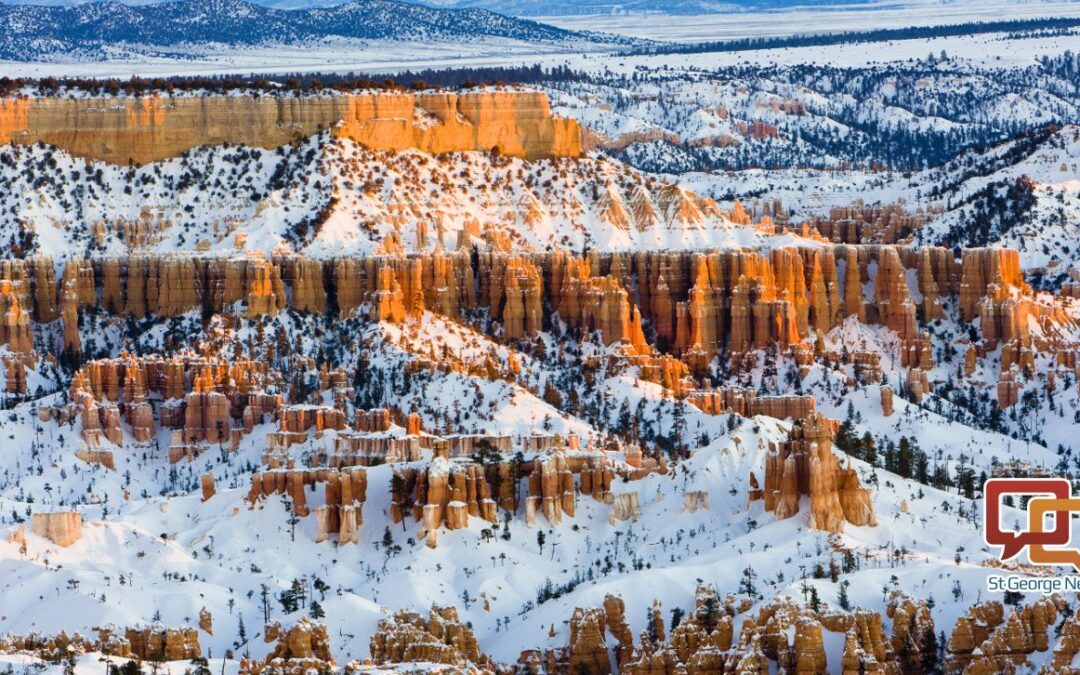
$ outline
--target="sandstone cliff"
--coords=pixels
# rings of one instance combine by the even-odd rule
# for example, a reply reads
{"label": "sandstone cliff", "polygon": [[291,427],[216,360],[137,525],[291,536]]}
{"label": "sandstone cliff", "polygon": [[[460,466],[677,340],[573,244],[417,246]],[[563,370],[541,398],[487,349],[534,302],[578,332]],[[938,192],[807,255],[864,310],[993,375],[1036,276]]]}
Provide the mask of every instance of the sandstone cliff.
{"label": "sandstone cliff", "polygon": [[46,513],[41,512],[32,514],[31,521],[31,529],[34,534],[45,538],[62,547],[69,547],[82,538],[82,514],[77,512],[58,512]]}
{"label": "sandstone cliff", "polygon": [[364,92],[348,95],[318,96],[229,96],[181,97],[157,96],[102,99],[60,98],[0,98],[0,143],[45,144],[58,146],[74,155],[123,165],[147,163],[177,156],[197,146],[229,144],[274,148],[327,130],[376,150],[395,151],[415,149],[430,153],[496,149],[504,154],[526,158],[576,157],[581,154],[581,131],[574,120],[553,117],[545,94],[521,91],[482,91],[457,93]]}

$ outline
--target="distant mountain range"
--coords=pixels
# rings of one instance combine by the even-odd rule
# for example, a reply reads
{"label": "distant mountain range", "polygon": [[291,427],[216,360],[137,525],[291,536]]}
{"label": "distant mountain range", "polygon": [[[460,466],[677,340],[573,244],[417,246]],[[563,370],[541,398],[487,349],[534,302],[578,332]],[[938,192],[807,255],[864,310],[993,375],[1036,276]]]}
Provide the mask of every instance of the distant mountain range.
{"label": "distant mountain range", "polygon": [[[693,7],[710,11],[732,11],[767,8],[786,8],[800,6],[846,5],[863,5],[875,3],[880,0],[624,0],[565,0],[556,5],[542,0],[426,0],[423,4],[434,7],[483,8],[505,14],[512,14],[515,6],[533,6],[543,9],[543,14],[556,15],[564,13],[575,13],[582,10],[598,13],[645,11],[662,12]],[[332,7],[339,4],[341,0],[255,0],[255,4],[276,9],[299,9]],[[28,2],[17,0],[0,0],[0,5],[73,6],[92,3],[97,0],[32,0]],[[122,4],[135,5],[147,5],[160,4],[170,0],[125,0]]]}
{"label": "distant mountain range", "polygon": [[388,0],[358,0],[332,7],[282,10],[240,0],[183,0],[143,5],[130,5],[117,2],[95,2],[68,6],[0,5],[0,59],[23,61],[45,60],[54,55],[77,55],[87,59],[104,58],[104,54],[130,45],[176,52],[191,46],[216,44],[234,47],[296,43],[335,38],[425,41],[488,38],[503,38],[534,42],[560,42],[577,39],[594,40],[598,38],[531,21],[509,17],[480,8],[442,9]]}
{"label": "distant mountain range", "polygon": [[[877,6],[892,8],[917,5],[980,5],[979,0],[856,0],[560,0],[557,4],[547,0],[423,0],[422,7],[448,9],[483,9],[509,16],[549,16],[626,14],[640,13],[695,14],[812,8],[835,7],[870,8]],[[252,0],[259,7],[283,10],[323,8],[332,8],[340,4],[341,0]],[[0,0],[0,5],[29,5],[55,7],[71,7],[95,3],[100,0]],[[123,4],[131,6],[149,6],[172,2],[172,0],[118,0]]]}

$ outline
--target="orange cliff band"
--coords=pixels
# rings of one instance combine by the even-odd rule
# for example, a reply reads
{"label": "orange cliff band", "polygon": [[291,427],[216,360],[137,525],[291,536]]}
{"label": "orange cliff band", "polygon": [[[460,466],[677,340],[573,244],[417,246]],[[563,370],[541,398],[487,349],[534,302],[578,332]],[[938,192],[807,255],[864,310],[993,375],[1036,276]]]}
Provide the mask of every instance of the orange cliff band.
{"label": "orange cliff band", "polygon": [[398,92],[363,92],[349,95],[168,97],[164,96],[101,98],[0,98],[0,143],[52,144],[76,156],[120,165],[141,164],[177,157],[198,146],[232,144],[272,149],[327,131],[378,151],[417,150],[430,153],[497,150],[503,154],[532,160],[559,157],[579,157],[582,153],[582,131],[575,120],[552,116],[548,96],[539,92],[511,90],[497,91],[412,93]]}

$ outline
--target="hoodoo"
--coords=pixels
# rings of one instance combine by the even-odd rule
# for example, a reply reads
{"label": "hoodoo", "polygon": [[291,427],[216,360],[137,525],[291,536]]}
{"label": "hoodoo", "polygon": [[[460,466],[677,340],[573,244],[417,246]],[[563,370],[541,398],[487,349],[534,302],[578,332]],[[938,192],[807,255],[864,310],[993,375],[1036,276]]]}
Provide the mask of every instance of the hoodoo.
{"label": "hoodoo", "polygon": [[[648,36],[682,0],[654,2],[632,37],[546,26],[479,8],[333,0],[296,13],[268,0],[156,0],[149,3],[0,0],[0,197],[0,668],[46,673],[286,675],[967,675],[1080,672],[1080,593],[1053,593],[1071,547],[1030,545],[1038,512],[1080,481],[1080,94],[1072,23],[1059,17],[850,33],[677,45]],[[126,72],[233,67],[297,70],[297,76],[133,77],[112,81],[64,71],[65,60],[99,76],[119,56]],[[1020,478],[1025,491],[998,499],[1000,528],[1017,535],[1005,546],[990,544],[986,486]],[[459,57],[453,68],[406,71],[427,50]],[[376,64],[401,84],[342,74],[343,63]],[[515,0],[523,16],[543,2]],[[796,23],[774,6],[769,21]]]}

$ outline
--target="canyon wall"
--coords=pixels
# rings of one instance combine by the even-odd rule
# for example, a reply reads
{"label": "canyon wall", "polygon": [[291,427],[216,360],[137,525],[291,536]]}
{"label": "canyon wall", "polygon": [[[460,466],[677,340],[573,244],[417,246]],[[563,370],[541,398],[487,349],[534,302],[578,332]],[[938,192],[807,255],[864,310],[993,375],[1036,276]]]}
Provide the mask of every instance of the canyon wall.
{"label": "canyon wall", "polygon": [[[242,314],[252,319],[286,310],[343,316],[362,310],[372,319],[398,323],[428,310],[457,320],[485,308],[506,339],[532,339],[555,313],[569,328],[597,336],[606,345],[622,345],[614,357],[616,367],[637,368],[642,379],[659,383],[681,396],[693,392],[689,375],[702,376],[718,353],[729,357],[736,368],[755,359],[756,351],[778,347],[806,368],[817,358],[854,364],[858,380],[870,384],[881,380],[881,355],[870,351],[830,352],[822,336],[850,318],[891,328],[899,339],[899,364],[908,369],[904,388],[916,402],[932,390],[933,349],[925,323],[943,317],[946,308],[956,308],[964,321],[979,319],[977,340],[966,344],[965,375],[973,374],[975,359],[1001,347],[1000,407],[1013,405],[1034,368],[1036,353],[1053,353],[1069,368],[1076,346],[1062,328],[1074,322],[1060,306],[1034,294],[1021,275],[1016,251],[1005,249],[967,249],[959,260],[945,248],[912,249],[889,245],[820,245],[757,251],[590,253],[579,257],[563,251],[530,254],[472,251],[319,259],[291,256],[222,257],[136,254],[124,258],[72,259],[61,270],[50,259],[4,260],[0,266],[0,341],[12,352],[33,356],[33,324],[62,321],[64,350],[77,357],[80,349],[79,316],[90,310],[131,317],[174,317],[188,312]],[[800,418],[812,409],[810,402],[750,400],[738,392],[705,392],[690,399],[706,412],[739,411]],[[184,413],[209,415],[209,423],[178,424],[202,429],[195,441],[213,438],[222,403],[207,391],[192,399]],[[7,367],[18,377],[18,363]]]}
{"label": "canyon wall", "polygon": [[0,143],[56,145],[75,156],[118,164],[142,164],[178,156],[197,146],[231,144],[274,149],[332,128],[334,134],[380,151],[419,150],[430,153],[499,149],[503,154],[530,159],[581,156],[581,132],[575,120],[553,117],[546,95],[538,92],[500,91],[413,93],[380,91],[318,96],[259,95],[184,97],[161,96],[101,98],[0,98]]}
{"label": "canyon wall", "polygon": [[[16,351],[30,350],[29,322],[65,321],[64,344],[75,349],[81,343],[73,326],[81,308],[95,304],[115,315],[172,317],[193,310],[217,314],[240,303],[248,317],[271,315],[289,306],[298,311],[347,315],[365,305],[377,319],[398,322],[427,309],[456,319],[468,310],[487,307],[509,339],[535,338],[547,314],[555,311],[567,325],[599,334],[606,344],[625,342],[631,355],[646,356],[652,352],[643,327],[650,327],[660,350],[679,355],[692,371],[701,370],[716,353],[725,349],[736,355],[778,344],[784,349],[832,329],[850,316],[866,323],[885,325],[899,334],[902,365],[925,370],[932,365],[928,339],[919,324],[942,316],[944,298],[957,298],[963,320],[981,317],[981,331],[989,349],[1000,343],[1014,343],[1011,354],[1020,362],[1026,347],[1045,348],[1054,324],[1069,321],[1062,311],[1036,301],[1016,267],[1017,252],[1005,249],[969,249],[960,261],[944,248],[911,249],[887,245],[782,247],[771,251],[592,253],[581,257],[562,252],[538,254],[447,252],[408,256],[376,256],[319,260],[294,256],[233,258],[136,254],[128,257],[70,261],[60,276],[49,259],[7,260],[0,268],[0,308],[6,308],[7,323],[0,327],[0,340]],[[1045,326],[1038,339],[1028,328],[1030,318]]]}

